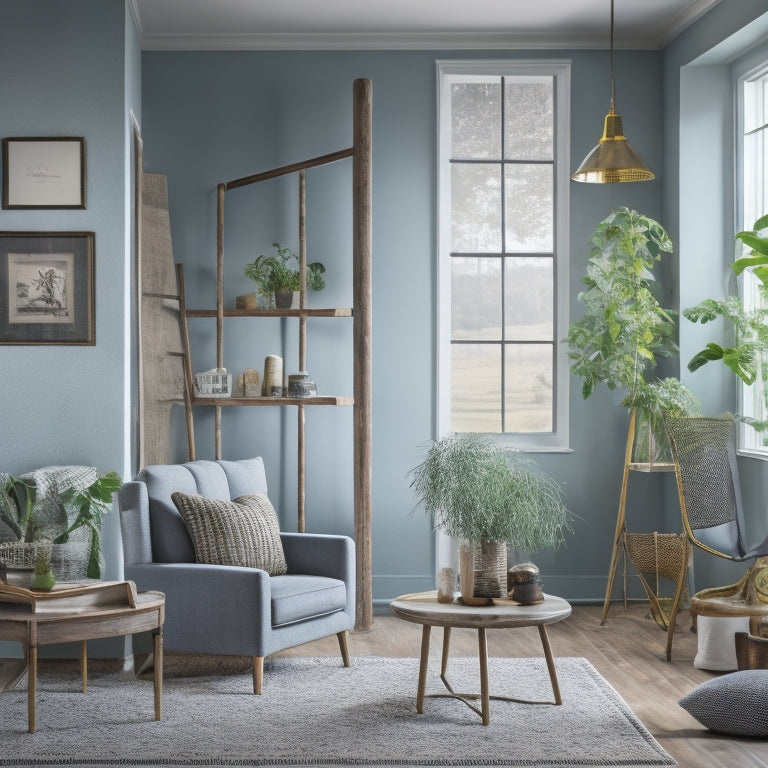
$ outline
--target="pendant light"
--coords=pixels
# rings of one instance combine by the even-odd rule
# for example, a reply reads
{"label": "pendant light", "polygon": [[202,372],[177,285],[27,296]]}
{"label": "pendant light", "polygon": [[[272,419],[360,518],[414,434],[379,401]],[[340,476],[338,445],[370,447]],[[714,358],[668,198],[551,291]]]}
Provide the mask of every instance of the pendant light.
{"label": "pendant light", "polygon": [[610,110],[605,118],[603,135],[598,144],[586,157],[577,170],[571,176],[571,180],[589,183],[609,183],[642,181],[654,179],[655,175],[626,139],[623,133],[622,119],[615,110],[614,41],[614,0],[611,1],[610,51],[611,69],[611,93]]}

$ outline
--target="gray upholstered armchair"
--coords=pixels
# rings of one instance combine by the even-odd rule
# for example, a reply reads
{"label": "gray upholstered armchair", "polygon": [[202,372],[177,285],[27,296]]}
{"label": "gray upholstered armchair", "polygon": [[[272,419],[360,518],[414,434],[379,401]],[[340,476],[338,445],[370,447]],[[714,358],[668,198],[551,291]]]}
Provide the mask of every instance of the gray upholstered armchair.
{"label": "gray upholstered armchair", "polygon": [[171,498],[171,493],[197,494],[211,499],[230,500],[246,495],[268,493],[262,458],[238,461],[196,461],[180,465],[158,465],[145,468],[135,481],[124,484],[118,495],[123,542],[125,578],[135,582],[139,590],[160,590],[167,596],[163,646],[170,651],[205,654],[247,655],[253,657],[254,694],[261,694],[264,658],[274,652],[336,633],[344,663],[348,667],[347,632],[354,625],[355,599],[355,558],[353,541],[346,536],[280,533],[288,569],[285,575],[269,576],[265,571],[254,568],[196,563],[195,550],[184,523]]}

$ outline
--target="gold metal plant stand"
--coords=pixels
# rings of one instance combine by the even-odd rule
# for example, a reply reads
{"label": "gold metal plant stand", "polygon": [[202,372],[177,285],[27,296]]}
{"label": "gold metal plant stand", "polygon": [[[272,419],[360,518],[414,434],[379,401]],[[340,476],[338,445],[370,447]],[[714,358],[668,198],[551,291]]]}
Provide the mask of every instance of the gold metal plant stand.
{"label": "gold metal plant stand", "polygon": [[[685,534],[651,532],[647,533],[629,533],[626,527],[626,501],[630,471],[653,472],[674,472],[674,464],[665,462],[633,462],[632,457],[635,438],[637,414],[632,409],[629,425],[622,482],[611,561],[600,626],[606,623],[620,554],[624,559],[623,600],[625,612],[627,608],[627,586],[626,559],[630,560],[636,569],[649,601],[652,615],[657,624],[667,631],[666,658],[671,661],[671,650],[676,617],[680,601],[687,584],[687,573],[691,555],[691,549]],[[670,578],[676,585],[673,596],[668,598],[658,597],[658,577]],[[647,581],[646,574],[656,578],[654,586]]]}

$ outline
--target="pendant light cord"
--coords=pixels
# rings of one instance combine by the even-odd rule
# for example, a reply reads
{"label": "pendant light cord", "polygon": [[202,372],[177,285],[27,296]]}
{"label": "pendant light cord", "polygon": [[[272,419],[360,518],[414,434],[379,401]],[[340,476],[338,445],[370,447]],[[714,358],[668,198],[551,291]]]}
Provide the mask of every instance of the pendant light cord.
{"label": "pendant light cord", "polygon": [[611,112],[615,112],[615,86],[614,63],[614,0],[611,0],[610,38],[610,51],[611,73],[611,103],[610,101]]}

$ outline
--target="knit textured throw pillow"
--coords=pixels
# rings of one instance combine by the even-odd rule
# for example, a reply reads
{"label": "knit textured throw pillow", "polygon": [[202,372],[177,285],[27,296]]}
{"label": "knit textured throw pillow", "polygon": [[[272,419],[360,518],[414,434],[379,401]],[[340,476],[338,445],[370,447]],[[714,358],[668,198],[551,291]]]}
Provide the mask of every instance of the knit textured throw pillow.
{"label": "knit textured throw pillow", "polygon": [[193,543],[198,563],[241,566],[261,569],[274,576],[287,573],[287,566],[280,537],[279,526],[275,510],[266,496],[259,494],[242,496],[232,501],[214,500],[202,496],[174,492],[172,499],[186,526]]}

